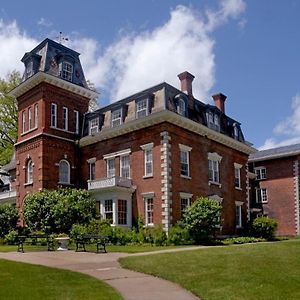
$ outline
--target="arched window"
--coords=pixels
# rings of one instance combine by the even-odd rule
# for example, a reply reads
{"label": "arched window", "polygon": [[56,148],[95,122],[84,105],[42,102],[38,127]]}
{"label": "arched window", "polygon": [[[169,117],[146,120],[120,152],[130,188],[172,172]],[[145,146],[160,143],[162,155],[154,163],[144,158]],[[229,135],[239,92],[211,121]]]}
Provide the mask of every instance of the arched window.
{"label": "arched window", "polygon": [[177,106],[177,113],[181,115],[185,116],[185,109],[186,111],[185,106],[185,101],[182,99],[178,99]]}
{"label": "arched window", "polygon": [[61,160],[59,163],[59,183],[70,184],[70,166],[69,162],[65,160]]}
{"label": "arched window", "polygon": [[33,163],[31,159],[30,158],[27,162],[26,167],[26,176],[25,180],[27,184],[29,184],[33,183]]}

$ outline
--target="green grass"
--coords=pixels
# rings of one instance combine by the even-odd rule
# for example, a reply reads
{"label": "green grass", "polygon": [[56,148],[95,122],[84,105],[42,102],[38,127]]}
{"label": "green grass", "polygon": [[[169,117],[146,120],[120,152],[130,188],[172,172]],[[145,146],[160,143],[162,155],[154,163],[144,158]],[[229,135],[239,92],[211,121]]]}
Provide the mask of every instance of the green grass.
{"label": "green grass", "polygon": [[99,280],[83,274],[35,265],[28,264],[9,261],[0,259],[0,299],[6,300],[41,300],[39,299],[48,300],[71,300],[82,299],[121,300],[122,298],[114,289]]}
{"label": "green grass", "polygon": [[127,268],[161,277],[179,284],[203,299],[210,300],[214,299],[231,300],[240,299],[254,300],[261,299],[267,300],[286,299],[300,299],[300,239],[273,243],[264,243],[230,246],[204,248],[196,250],[164,254],[157,254],[148,256],[120,258],[120,262],[122,266]]}

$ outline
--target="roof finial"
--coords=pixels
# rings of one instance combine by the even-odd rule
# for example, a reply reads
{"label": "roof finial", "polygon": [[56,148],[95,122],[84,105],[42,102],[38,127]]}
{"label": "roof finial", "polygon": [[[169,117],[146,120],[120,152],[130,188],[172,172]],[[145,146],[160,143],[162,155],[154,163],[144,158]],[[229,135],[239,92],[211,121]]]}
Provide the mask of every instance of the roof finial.
{"label": "roof finial", "polygon": [[68,41],[69,39],[66,37],[64,37],[62,32],[60,30],[59,35],[60,36],[56,37],[59,43],[62,44],[63,44],[64,41]]}

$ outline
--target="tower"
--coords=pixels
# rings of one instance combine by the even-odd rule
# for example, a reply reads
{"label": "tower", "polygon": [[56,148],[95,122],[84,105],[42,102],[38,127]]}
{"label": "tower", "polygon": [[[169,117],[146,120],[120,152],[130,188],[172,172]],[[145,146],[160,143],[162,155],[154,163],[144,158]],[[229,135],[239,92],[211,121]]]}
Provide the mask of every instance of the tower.
{"label": "tower", "polygon": [[31,51],[25,54],[22,59],[25,69],[21,84],[9,94],[16,97],[18,105],[18,139],[15,146],[16,154],[16,171],[17,207],[22,210],[25,196],[29,193],[45,189],[52,189],[62,186],[78,186],[79,152],[76,142],[80,136],[83,117],[88,110],[89,101],[97,97],[97,93],[88,88],[79,58],[79,53],[49,39],[46,39]]}

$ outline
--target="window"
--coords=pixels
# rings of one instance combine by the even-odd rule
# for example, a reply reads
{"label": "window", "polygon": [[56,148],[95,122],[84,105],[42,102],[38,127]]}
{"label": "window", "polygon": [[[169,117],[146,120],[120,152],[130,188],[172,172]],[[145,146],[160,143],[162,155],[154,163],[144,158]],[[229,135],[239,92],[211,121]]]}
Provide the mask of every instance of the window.
{"label": "window", "polygon": [[74,130],[76,134],[79,134],[79,112],[75,110],[74,111],[73,119],[74,125]]}
{"label": "window", "polygon": [[89,165],[89,180],[95,180],[95,162],[90,162]]}
{"label": "window", "polygon": [[220,131],[220,121],[219,116],[215,114],[214,116],[214,120],[215,130]]}
{"label": "window", "polygon": [[61,160],[59,163],[59,183],[68,184],[70,184],[70,167],[69,162],[65,160]]}
{"label": "window", "polygon": [[122,123],[122,109],[117,109],[119,110],[112,111],[111,122],[111,127],[115,127],[121,125]]}
{"label": "window", "polygon": [[99,130],[99,118],[97,117],[98,118],[91,119],[89,122],[89,134],[92,135],[98,132]]}
{"label": "window", "polygon": [[192,148],[185,145],[179,144],[180,152],[180,173],[182,177],[190,177],[189,160],[189,152],[190,152]]}
{"label": "window", "polygon": [[73,65],[70,63],[65,61],[65,62],[62,63],[61,77],[66,80],[71,81],[72,81],[73,69]]}
{"label": "window", "polygon": [[207,119],[208,127],[214,130],[219,131],[220,131],[220,119],[218,115],[216,114],[211,113],[213,112],[209,112],[207,115]]}
{"label": "window", "polygon": [[108,159],[107,162],[107,177],[110,178],[115,177],[115,160],[114,158],[112,159]]}
{"label": "window", "polygon": [[122,123],[122,109],[117,109],[119,110],[116,110],[112,112],[111,121],[111,127],[115,127],[121,125]]}
{"label": "window", "polygon": [[256,180],[266,179],[266,168],[264,167],[258,167],[260,168],[255,168]]}
{"label": "window", "polygon": [[237,125],[236,122],[233,126],[233,133],[234,139],[238,140],[239,138],[239,130]]}
{"label": "window", "polygon": [[257,188],[256,191],[256,202],[259,203],[266,203],[268,202],[267,193],[267,189],[265,188]]}
{"label": "window", "polygon": [[186,112],[185,105],[185,101],[182,99],[178,99],[177,106],[177,113],[181,115],[185,116],[185,110]]}
{"label": "window", "polygon": [[144,99],[139,101],[136,103],[136,118],[139,118],[144,117],[148,115],[148,99]]}
{"label": "window", "polygon": [[38,106],[36,103],[34,106],[34,128],[37,128],[38,126]]}
{"label": "window", "polygon": [[33,62],[31,61],[29,61],[26,67],[26,79],[32,76],[33,74]]}
{"label": "window", "polygon": [[120,177],[127,178],[131,177],[130,176],[130,168],[129,155],[124,155],[126,156],[121,156],[120,159]]}
{"label": "window", "polygon": [[26,167],[26,176],[25,180],[27,184],[29,184],[33,183],[33,163],[31,159],[30,158],[27,162]]}
{"label": "window", "polygon": [[208,153],[209,172],[209,183],[215,183],[219,184],[220,182],[220,164],[222,157],[220,156],[216,153]]}
{"label": "window", "polygon": [[23,134],[26,130],[26,114],[24,110],[22,113],[22,132]]}
{"label": "window", "polygon": [[32,110],[31,106],[28,110],[28,129],[29,131],[32,127]]}
{"label": "window", "polygon": [[141,148],[142,149],[144,150],[144,177],[154,176],[153,175],[153,153],[152,151],[154,143],[150,143],[148,144],[142,145]]}
{"label": "window", "polygon": [[118,224],[121,225],[127,225],[127,201],[125,200],[118,200]]}
{"label": "window", "polygon": [[104,219],[114,220],[113,219],[113,202],[110,198],[110,200],[105,200],[104,203]]}
{"label": "window", "polygon": [[51,105],[51,127],[55,127],[56,129],[57,125],[57,105],[53,103]]}
{"label": "window", "polygon": [[234,164],[235,180],[234,182],[235,186],[235,188],[240,189],[241,189],[241,171],[242,165],[235,163]]}
{"label": "window", "polygon": [[63,128],[64,130],[68,130],[68,109],[67,107],[63,107]]}
{"label": "window", "polygon": [[183,217],[184,212],[187,207],[191,205],[191,199],[193,195],[192,194],[184,193],[180,193],[180,203],[181,213],[181,217]]}
{"label": "window", "polygon": [[152,225],[154,224],[153,215],[154,203],[153,198],[147,197],[148,198],[144,198],[145,202],[145,224],[148,225]]}
{"label": "window", "polygon": [[236,222],[235,222],[236,224],[236,228],[241,228],[242,226],[242,204],[244,203],[237,201],[236,202],[235,212],[236,216],[235,218]]}

